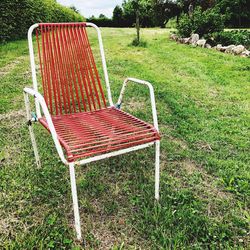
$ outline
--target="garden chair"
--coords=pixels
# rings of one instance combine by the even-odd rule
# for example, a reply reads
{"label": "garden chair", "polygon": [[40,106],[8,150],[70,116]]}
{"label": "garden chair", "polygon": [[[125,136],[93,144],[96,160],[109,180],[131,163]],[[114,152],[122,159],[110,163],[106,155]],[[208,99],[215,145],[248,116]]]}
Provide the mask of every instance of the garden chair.
{"label": "garden chair", "polygon": [[[28,32],[28,39],[33,85],[33,89],[24,87],[24,95],[29,129],[37,166],[41,166],[35,138],[33,131],[32,123],[38,121],[49,131],[53,139],[58,154],[62,162],[69,167],[75,224],[77,238],[81,240],[81,229],[75,175],[75,165],[81,165],[148,147],[155,144],[155,199],[159,200],[159,177],[160,173],[159,166],[160,143],[154,93],[152,85],[148,82],[132,78],[125,78],[117,104],[113,104],[107,70],[100,29],[94,24],[90,23],[41,23],[32,25]],[[149,88],[154,126],[147,123],[121,110],[122,99],[126,87],[129,82],[141,84]],[[104,76],[107,91],[104,91],[97,69],[85,27],[89,26],[95,28],[97,32]],[[37,76],[33,46],[32,36],[34,29],[36,33],[37,48],[40,67],[40,76],[42,84],[43,96],[38,92]],[[29,101],[29,95],[34,96],[36,113],[32,116]]]}

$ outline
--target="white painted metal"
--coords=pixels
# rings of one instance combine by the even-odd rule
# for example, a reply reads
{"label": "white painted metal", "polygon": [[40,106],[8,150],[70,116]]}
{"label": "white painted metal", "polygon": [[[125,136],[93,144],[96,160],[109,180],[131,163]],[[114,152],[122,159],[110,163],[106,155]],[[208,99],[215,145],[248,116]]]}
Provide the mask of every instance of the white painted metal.
{"label": "white painted metal", "polygon": [[82,160],[78,162],[74,162],[78,165],[83,165],[92,162],[115,156],[127,153],[138,150],[151,146],[155,143],[153,142],[149,142],[151,143],[144,144],[137,146],[132,147],[120,150],[111,152],[106,154],[100,155],[93,157]]}
{"label": "white painted metal", "polygon": [[160,141],[156,141],[155,144],[155,198],[158,202],[159,198],[159,194],[160,180]]}
{"label": "white painted metal", "polygon": [[43,97],[41,94],[34,90],[29,88],[24,88],[24,92],[33,96],[38,102],[42,108],[44,115],[48,124],[49,129],[50,131],[55,145],[60,158],[64,164],[68,165],[68,163],[64,156],[62,148],[59,142],[57,134],[51,118],[51,116],[48,110],[47,106]]}
{"label": "white painted metal", "polygon": [[122,100],[127,84],[129,81],[140,84],[145,85],[149,88],[150,92],[150,96],[151,102],[152,111],[154,126],[155,127],[157,131],[159,131],[158,124],[158,122],[156,108],[155,100],[154,91],[152,84],[146,81],[141,80],[134,78],[126,78],[124,81],[117,104],[118,105],[120,106],[122,102]]}
{"label": "white painted metal", "polygon": [[[34,29],[38,27],[38,24],[35,24],[31,26],[28,31],[28,42],[29,48],[30,60],[32,76],[33,83],[33,87],[35,91],[38,91],[38,87],[36,74],[35,61],[34,56],[34,52],[32,38],[32,34]],[[35,100],[36,110],[37,117],[40,118],[41,116],[40,106],[39,105],[38,100]]]}
{"label": "white painted metal", "polygon": [[[33,129],[32,124],[29,124],[28,126],[30,135],[33,148],[36,162],[38,168],[42,167],[41,166],[40,160],[38,152],[37,145]],[[31,121],[32,117],[31,119],[31,113],[29,99],[28,95],[25,93],[24,92],[24,97],[26,110],[27,120],[28,122]]]}
{"label": "white painted metal", "polygon": [[81,240],[81,230],[80,219],[79,210],[77,194],[76,182],[75,173],[74,163],[69,163],[70,176],[71,186],[72,195],[73,203],[74,216],[75,224],[75,228],[78,240]]}
{"label": "white painted metal", "polygon": [[[155,127],[157,131],[159,131],[158,124],[158,123],[155,100],[154,91],[152,84],[146,81],[140,80],[141,79],[130,78],[126,78],[124,81],[117,104],[119,106],[121,105],[123,96],[126,88],[127,84],[129,81],[148,86],[148,87],[150,91],[150,95],[152,111],[154,126]],[[155,144],[155,199],[158,200],[159,200],[159,194],[160,174],[160,141],[156,141]]]}
{"label": "white painted metal", "polygon": [[113,106],[113,104],[111,92],[109,80],[107,69],[105,55],[103,45],[102,39],[101,32],[98,26],[92,23],[88,23],[87,21],[86,25],[89,26],[94,27],[96,29],[98,36],[99,45],[103,68],[105,80],[108,96],[108,98],[110,106]]}

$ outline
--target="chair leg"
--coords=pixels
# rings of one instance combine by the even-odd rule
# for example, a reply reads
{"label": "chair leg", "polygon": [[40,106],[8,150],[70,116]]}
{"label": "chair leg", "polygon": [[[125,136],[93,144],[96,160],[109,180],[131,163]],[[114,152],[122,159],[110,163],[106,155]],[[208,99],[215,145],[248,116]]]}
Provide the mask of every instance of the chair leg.
{"label": "chair leg", "polygon": [[74,216],[75,222],[75,228],[78,240],[81,240],[81,228],[80,221],[79,210],[77,194],[76,181],[75,176],[75,172],[74,163],[69,163],[70,174],[71,186],[72,195],[73,203]]}
{"label": "chair leg", "polygon": [[29,131],[30,135],[33,148],[36,162],[37,167],[40,168],[41,166],[41,164],[38,152],[37,145],[33,129],[32,125],[29,125]]}
{"label": "chair leg", "polygon": [[156,141],[155,144],[155,198],[158,202],[159,198],[159,194],[160,178],[160,141]]}
{"label": "chair leg", "polygon": [[37,145],[33,129],[31,119],[32,118],[31,115],[30,105],[28,96],[25,92],[24,94],[24,98],[25,102],[26,112],[28,124],[29,131],[33,148],[36,162],[38,168],[42,167],[41,166],[41,164],[38,152]]}

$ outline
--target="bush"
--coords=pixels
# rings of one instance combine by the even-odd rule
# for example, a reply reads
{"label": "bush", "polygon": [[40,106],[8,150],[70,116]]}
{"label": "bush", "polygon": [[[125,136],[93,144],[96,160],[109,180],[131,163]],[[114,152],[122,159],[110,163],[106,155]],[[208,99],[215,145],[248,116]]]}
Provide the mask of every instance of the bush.
{"label": "bush", "polygon": [[81,15],[70,9],[59,4],[54,0],[6,0],[4,1],[0,1],[0,10],[1,14],[0,19],[0,31],[1,29],[0,37],[0,41],[3,42],[9,40],[19,39],[26,37],[28,29],[32,24],[40,22],[66,22],[83,21],[84,19]]}
{"label": "bush", "polygon": [[138,39],[136,38],[134,38],[131,43],[132,44],[128,44],[131,46],[140,47],[145,47],[143,48],[147,47],[147,42],[143,40],[138,41]]}
{"label": "bush", "polygon": [[88,18],[87,21],[88,22],[94,23],[95,24],[100,27],[114,27],[115,25],[113,23],[112,19],[109,18],[104,16],[105,17],[98,17],[100,18],[92,17]]}
{"label": "bush", "polygon": [[212,33],[222,31],[224,28],[224,16],[220,14],[219,10],[216,8],[207,9],[206,11],[202,11],[201,7],[197,7],[194,11],[192,15],[192,16],[185,14],[181,16],[178,24],[177,25],[178,34],[182,37],[188,37],[193,33],[198,33],[202,38],[202,36],[212,34]]}
{"label": "bush", "polygon": [[250,47],[250,32],[247,30],[234,30],[232,31],[227,31],[217,32],[212,35],[214,42],[218,44],[219,43],[225,46],[233,44],[235,45],[239,45],[239,44],[243,45],[247,47]]}

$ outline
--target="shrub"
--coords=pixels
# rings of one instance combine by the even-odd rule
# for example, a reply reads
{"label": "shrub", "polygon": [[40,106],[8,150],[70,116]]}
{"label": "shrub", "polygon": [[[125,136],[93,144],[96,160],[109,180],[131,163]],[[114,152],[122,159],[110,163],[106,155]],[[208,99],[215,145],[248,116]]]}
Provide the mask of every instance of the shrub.
{"label": "shrub", "polygon": [[79,14],[72,10],[59,4],[54,0],[6,0],[4,1],[0,1],[0,10],[1,14],[0,19],[0,31],[1,29],[0,37],[0,41],[3,42],[9,40],[24,38],[27,34],[28,28],[33,24],[39,22],[66,22],[83,21],[83,17]]}
{"label": "shrub", "polygon": [[193,33],[197,33],[201,36],[207,35],[216,32],[222,31],[224,28],[224,16],[220,14],[219,10],[216,8],[207,9],[206,11],[202,11],[201,7],[197,7],[194,11],[192,15],[192,16],[185,14],[181,16],[178,24],[177,25],[178,34],[182,37],[187,37],[191,35]]}
{"label": "shrub", "polygon": [[91,17],[87,19],[87,22],[90,22],[95,24],[100,27],[114,27],[115,25],[113,23],[112,19],[109,18],[104,16],[105,17]]}
{"label": "shrub", "polygon": [[136,36],[132,41],[130,45],[129,43],[130,46],[141,47],[147,47],[147,42],[143,40],[139,39],[141,40],[139,42]]}
{"label": "shrub", "polygon": [[241,44],[247,47],[250,47],[250,31],[246,30],[234,30],[232,31],[227,31],[217,32],[212,35],[214,42],[218,44],[219,43],[225,46],[225,45],[229,45],[232,44],[237,45]]}

